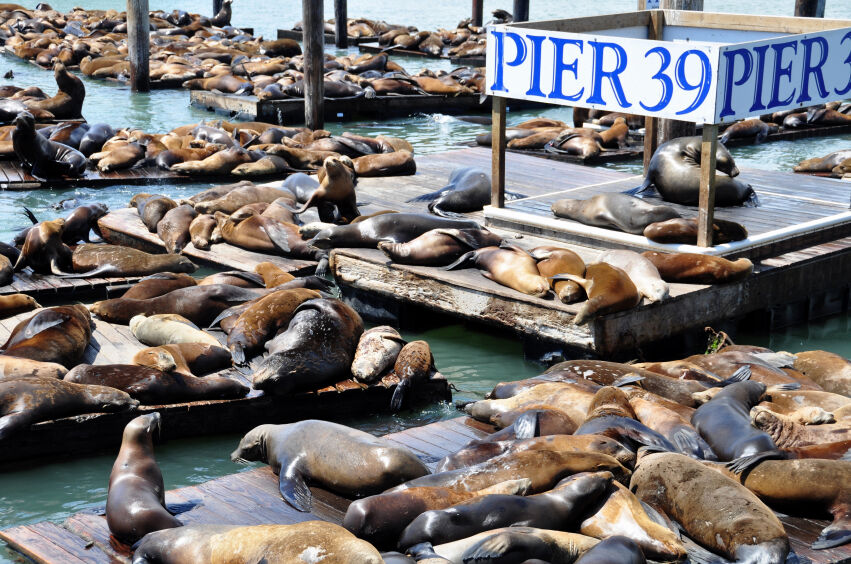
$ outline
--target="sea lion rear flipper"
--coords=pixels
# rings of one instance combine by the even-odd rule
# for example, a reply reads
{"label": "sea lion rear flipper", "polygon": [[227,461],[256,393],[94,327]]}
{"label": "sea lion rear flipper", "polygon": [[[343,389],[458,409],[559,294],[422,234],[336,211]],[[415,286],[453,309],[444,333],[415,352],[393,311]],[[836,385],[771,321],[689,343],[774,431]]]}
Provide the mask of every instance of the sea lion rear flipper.
{"label": "sea lion rear flipper", "polygon": [[230,348],[231,356],[234,364],[241,365],[247,365],[245,354],[242,345],[238,343],[233,343]]}
{"label": "sea lion rear flipper", "polygon": [[760,207],[760,202],[758,196],[754,190],[749,187],[750,191],[746,199],[742,202],[742,206],[751,208]]}
{"label": "sea lion rear flipper", "polygon": [[714,387],[724,387],[731,384],[744,381],[749,380],[751,376],[751,370],[750,366],[746,365],[736,370],[728,379],[718,382],[714,383]]}
{"label": "sea lion rear flipper", "polygon": [[754,356],[773,367],[778,368],[792,368],[797,357],[787,352],[762,352],[760,353],[753,353]]}
{"label": "sea lion rear flipper", "polygon": [[469,263],[471,263],[475,256],[476,251],[470,251],[460,256],[457,260],[441,269],[446,270],[454,270],[463,268],[468,267]]}
{"label": "sea lion rear flipper", "polygon": [[651,521],[674,532],[679,537],[681,537],[681,532],[678,526],[665,515],[657,510],[652,506],[643,501],[638,501]]}
{"label": "sea lion rear flipper", "polygon": [[291,252],[291,248],[289,243],[287,231],[275,220],[262,221],[262,228],[274,245],[279,248],[282,252],[287,253]]}
{"label": "sea lion rear flipper", "polygon": [[442,209],[438,206],[438,202],[431,202],[428,206],[428,211],[431,213],[440,217],[456,219],[462,219],[466,217],[463,214]]}
{"label": "sea lion rear flipper", "polygon": [[209,324],[208,329],[214,328],[213,327],[222,320],[233,315],[237,315],[237,312],[232,311],[241,306],[237,305],[237,306],[233,306],[223,311]]}
{"label": "sea lion rear flipper", "polygon": [[433,545],[429,542],[423,542],[407,548],[406,552],[418,561],[426,559],[438,561],[444,561],[449,562],[449,561],[439,556],[434,550]]}
{"label": "sea lion rear flipper", "polygon": [[513,425],[516,440],[533,438],[539,436],[540,430],[539,412],[527,411],[516,419]]}
{"label": "sea lion rear flipper", "polygon": [[407,379],[402,379],[397,385],[393,393],[390,404],[391,411],[396,412],[401,409],[406,391],[411,387],[411,381],[408,377]]}
{"label": "sea lion rear flipper", "polygon": [[450,186],[446,186],[436,191],[424,194],[410,199],[406,201],[407,203],[414,202],[419,202],[432,201],[436,199],[441,195],[447,191],[451,191],[453,189],[451,185]]}
{"label": "sea lion rear flipper", "polygon": [[644,377],[637,374],[628,374],[624,376],[615,380],[612,384],[613,387],[620,387],[628,385],[645,379]]}
{"label": "sea lion rear flipper", "polygon": [[23,411],[21,412],[13,413],[0,417],[0,443],[17,432],[29,426],[32,418],[29,411]]}
{"label": "sea lion rear flipper", "polygon": [[329,258],[327,254],[323,255],[318,262],[315,272],[316,277],[323,280],[328,273],[329,267]]}
{"label": "sea lion rear flipper", "polygon": [[645,427],[639,423],[640,426],[633,426],[625,428],[626,434],[629,438],[646,447],[657,452],[674,452],[677,450],[672,443],[659,433],[649,428]]}
{"label": "sea lion rear flipper", "polygon": [[834,507],[835,518],[831,525],[822,530],[818,538],[811,546],[812,549],[818,550],[836,547],[851,542],[851,511],[846,504],[844,512]]}
{"label": "sea lion rear flipper", "polygon": [[672,441],[678,452],[699,459],[703,459],[703,451],[695,436],[688,433],[681,429],[675,432],[672,437]]}
{"label": "sea lion rear flipper", "polygon": [[187,502],[181,503],[171,503],[166,505],[166,509],[173,515],[178,515],[190,511],[196,507],[202,504],[202,500],[192,500]]}
{"label": "sea lion rear flipper", "polygon": [[34,225],[38,224],[39,222],[34,214],[31,210],[24,206],[23,208],[24,212],[23,212]]}
{"label": "sea lion rear flipper", "polygon": [[754,467],[765,460],[784,460],[787,458],[786,454],[778,450],[769,450],[752,455],[740,457],[726,463],[725,467],[738,475]]}
{"label": "sea lion rear flipper", "polygon": [[312,505],[312,495],[302,476],[297,472],[293,472],[292,475],[288,475],[283,467],[279,477],[279,490],[281,495],[284,500],[298,510],[304,512],[310,512]]}
{"label": "sea lion rear flipper", "polygon": [[768,391],[778,392],[779,391],[792,391],[797,390],[801,388],[801,382],[790,382],[788,383],[778,384],[769,387]]}
{"label": "sea lion rear flipper", "polygon": [[102,265],[90,271],[82,273],[66,272],[60,269],[55,260],[51,260],[51,269],[53,274],[61,278],[82,278],[99,277],[107,274],[111,274],[115,273],[115,269],[113,265],[107,264]]}
{"label": "sea lion rear flipper", "polygon": [[505,200],[508,201],[512,201],[524,198],[527,198],[528,196],[524,194],[515,192],[505,192]]}
{"label": "sea lion rear flipper", "polygon": [[[464,562],[479,562],[496,561],[509,554],[522,554],[525,559],[542,558],[551,558],[551,550],[546,541],[537,536],[518,531],[519,532],[502,532],[486,538],[473,546],[465,552],[462,558]],[[521,530],[525,528],[516,527]]]}
{"label": "sea lion rear flipper", "polygon": [[653,183],[649,178],[645,178],[644,183],[639,187],[628,190],[622,192],[623,194],[630,195],[641,198],[651,196],[655,193],[659,193]]}
{"label": "sea lion rear flipper", "polygon": [[555,281],[566,280],[572,281],[582,286],[587,283],[587,280],[578,276],[570,274],[563,273],[561,274],[556,274],[547,278]]}

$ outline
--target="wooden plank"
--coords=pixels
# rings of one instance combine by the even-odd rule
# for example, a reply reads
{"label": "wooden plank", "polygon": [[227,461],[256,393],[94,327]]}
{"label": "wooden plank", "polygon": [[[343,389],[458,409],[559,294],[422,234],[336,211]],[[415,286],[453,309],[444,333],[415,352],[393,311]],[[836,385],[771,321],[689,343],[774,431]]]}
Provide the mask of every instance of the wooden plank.
{"label": "wooden plank", "polygon": [[718,130],[717,125],[704,124],[701,151],[701,170],[698,221],[698,236],[697,245],[703,247],[711,247],[713,243],[713,224],[715,201],[716,154],[718,143],[717,134]]}
{"label": "wooden plank", "polygon": [[847,20],[815,18],[801,18],[761,15],[755,18],[751,15],[719,13],[664,10],[666,25],[704,28],[770,32],[774,33],[797,34],[820,32],[831,29],[851,27],[851,21]]}
{"label": "wooden plank", "polygon": [[491,206],[499,208],[504,207],[505,199],[505,156],[506,134],[506,100],[500,97],[496,97],[493,104],[492,117],[492,166],[491,173],[492,177],[491,198]]}

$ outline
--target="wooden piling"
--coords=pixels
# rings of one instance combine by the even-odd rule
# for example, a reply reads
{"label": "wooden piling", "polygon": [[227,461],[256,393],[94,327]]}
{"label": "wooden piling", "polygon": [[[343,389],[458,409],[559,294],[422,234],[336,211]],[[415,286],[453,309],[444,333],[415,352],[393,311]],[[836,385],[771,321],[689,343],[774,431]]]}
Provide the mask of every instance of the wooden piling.
{"label": "wooden piling", "polygon": [[[660,142],[658,134],[659,121],[656,117],[646,116],[645,121],[644,152],[643,157],[644,172],[647,173],[650,161]],[[648,40],[661,40],[663,35],[664,21],[662,14],[658,12],[653,12],[648,26]]]}
{"label": "wooden piling", "polygon": [[513,5],[513,10],[512,14],[515,22],[523,22],[529,20],[529,0],[514,0]]}
{"label": "wooden piling", "polygon": [[482,26],[483,22],[483,0],[472,0],[472,26]]}
{"label": "wooden piling", "polygon": [[716,161],[716,154],[718,143],[718,124],[704,124],[702,134],[701,157],[701,173],[698,218],[698,246],[710,248],[713,244],[713,231],[712,226],[714,219],[715,191]]}
{"label": "wooden piling", "polygon": [[334,3],[335,25],[335,46],[340,49],[345,49],[348,47],[347,38],[347,0],[335,0]]}
{"label": "wooden piling", "polygon": [[795,7],[795,17],[816,17],[823,18],[825,13],[825,8],[826,0],[796,0]]}
{"label": "wooden piling", "polygon": [[506,135],[506,99],[494,95],[492,105],[492,178],[491,205],[498,208],[504,207],[505,195],[505,157]]}
{"label": "wooden piling", "polygon": [[305,125],[314,130],[322,129],[324,125],[324,31],[323,2],[312,0],[302,0],[303,12],[304,62],[304,78],[305,88],[304,97]]}
{"label": "wooden piling", "polygon": [[131,90],[137,92],[150,92],[150,74],[149,65],[150,43],[150,26],[148,0],[127,0],[127,18],[128,50],[130,65],[130,82]]}

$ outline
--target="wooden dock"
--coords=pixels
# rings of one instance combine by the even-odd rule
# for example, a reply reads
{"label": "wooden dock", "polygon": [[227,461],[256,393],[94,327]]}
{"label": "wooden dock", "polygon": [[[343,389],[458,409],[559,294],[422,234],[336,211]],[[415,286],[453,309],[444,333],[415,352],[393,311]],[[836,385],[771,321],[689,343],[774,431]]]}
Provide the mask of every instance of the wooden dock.
{"label": "wooden dock", "polygon": [[[195,507],[177,517],[186,525],[214,524],[255,525],[271,523],[288,524],[311,520],[321,520],[340,524],[350,501],[324,490],[313,488],[313,510],[309,513],[298,512],[281,500],[276,477],[268,466],[225,476],[201,484],[167,491],[166,504],[192,503]],[[120,552],[112,545],[103,507],[74,514],[60,524],[47,521],[19,526],[0,531],[0,539],[38,564],[82,563],[99,564],[130,563],[129,551]],[[424,460],[431,469],[440,458],[458,450],[471,440],[482,438],[490,428],[466,418],[457,418],[386,435],[386,439],[409,448]],[[809,547],[829,521],[785,516],[778,514],[789,536],[792,549],[800,556],[808,558],[815,564],[848,564],[851,560],[851,546],[847,545],[833,549],[813,551]],[[163,432],[169,424],[163,420]]]}
{"label": "wooden dock", "polygon": [[142,277],[84,278],[62,278],[52,275],[39,275],[26,270],[14,274],[11,284],[0,286],[0,295],[4,295],[20,293],[30,295],[38,301],[42,300],[49,302],[60,300],[70,301],[85,299],[105,299],[118,292],[123,292]]}
{"label": "wooden dock", "polygon": [[[337,418],[378,413],[387,410],[398,379],[395,375],[388,374],[377,383],[369,386],[349,379],[316,391],[287,396],[272,396],[252,389],[246,397],[237,399],[201,401],[155,406],[144,405],[127,412],[90,414],[64,418],[35,424],[29,430],[7,440],[0,454],[0,469],[6,467],[19,468],[19,461],[73,457],[119,447],[124,426],[138,415],[158,410],[163,418],[162,438],[180,438],[246,431],[261,423],[283,423],[312,418]],[[88,364],[127,364],[135,353],[145,347],[132,334],[128,326],[115,324],[95,319],[95,330],[82,362]],[[439,374],[417,390],[418,401],[439,401],[451,399],[448,382]],[[28,312],[0,321],[0,342],[5,342],[15,325],[33,314]],[[250,379],[233,367],[216,373],[251,387]],[[262,361],[259,356],[250,361],[250,371],[256,370]],[[209,332],[225,344],[227,335],[220,331]]]}
{"label": "wooden dock", "polygon": [[[303,41],[303,32],[299,30],[289,29],[277,29],[277,39],[292,39],[300,42]],[[378,42],[378,36],[351,37],[347,36],[347,44],[350,46],[355,46],[361,43],[374,42]],[[324,43],[329,44],[335,44],[336,40],[335,34],[331,33],[324,33]]]}
{"label": "wooden dock", "polygon": [[[224,243],[215,244],[207,251],[197,249],[190,242],[182,253],[195,262],[222,268],[250,271],[260,262],[268,261],[295,275],[311,274],[316,268],[316,262],[253,252]],[[141,221],[135,208],[120,208],[99,219],[98,223],[105,240],[113,244],[128,246],[150,253],[163,253],[166,247],[156,233],[150,233]]]}

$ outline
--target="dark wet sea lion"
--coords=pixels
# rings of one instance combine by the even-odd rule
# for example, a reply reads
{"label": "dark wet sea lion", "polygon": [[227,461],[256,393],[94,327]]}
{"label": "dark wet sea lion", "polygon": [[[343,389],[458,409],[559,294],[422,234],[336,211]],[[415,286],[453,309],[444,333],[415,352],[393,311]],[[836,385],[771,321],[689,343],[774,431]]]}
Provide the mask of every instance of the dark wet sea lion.
{"label": "dark wet sea lion", "polygon": [[746,279],[753,271],[754,265],[749,259],[742,258],[732,261],[720,257],[691,253],[662,253],[654,251],[647,251],[641,254],[649,259],[656,267],[663,280],[670,282],[697,284],[712,284],[737,282]]}
{"label": "dark wet sea lion", "polygon": [[[651,159],[644,183],[639,190],[643,191],[654,185],[665,201],[694,206],[698,204],[700,188],[701,137],[684,137],[669,141],[659,146]],[[716,154],[716,170],[725,174],[716,176],[716,197],[715,204],[719,206],[758,205],[756,194],[750,185],[734,179],[739,172],[731,155],[723,145],[719,143]]]}
{"label": "dark wet sea lion", "polygon": [[193,219],[189,226],[190,240],[195,248],[201,250],[209,250],[211,243],[218,242],[213,240],[213,236],[217,223],[214,216],[210,214],[200,214]]}
{"label": "dark wet sea lion", "polygon": [[504,246],[502,247],[486,247],[467,252],[451,264],[445,267],[446,270],[453,270],[470,266],[474,266],[480,270],[485,277],[498,283],[528,295],[542,297],[549,293],[549,282],[540,275],[536,265],[536,261],[527,251],[514,246]]}
{"label": "dark wet sea lion", "polygon": [[108,213],[107,205],[100,203],[90,205],[80,206],[74,209],[65,219],[65,224],[62,237],[63,241],[68,244],[75,244],[81,241],[90,242],[89,232],[93,230],[100,236],[100,230],[97,221]]}
{"label": "dark wet sea lion", "polygon": [[0,255],[0,286],[10,285],[14,276],[14,271],[13,264],[4,256]]}
{"label": "dark wet sea lion", "polygon": [[703,546],[741,564],[784,562],[789,551],[789,541],[783,526],[773,512],[745,487],[694,460],[679,454],[661,453],[646,455],[640,462],[630,482],[630,488],[640,500],[680,524],[689,536]]}
{"label": "dark wet sea lion", "polygon": [[168,511],[165,505],[165,489],[161,472],[154,457],[153,446],[153,434],[160,431],[161,418],[159,413],[156,412],[136,417],[125,426],[121,446],[110,475],[106,506],[106,520],[112,536],[122,543],[132,545],[150,532],[182,526],[181,522]]}
{"label": "dark wet sea lion", "polygon": [[244,396],[250,391],[247,387],[233,379],[221,376],[208,376],[199,378],[175,372],[166,373],[150,367],[133,365],[94,365],[80,364],[63,376],[65,381],[83,384],[94,384],[121,390],[145,405],[160,405],[205,400],[230,399]]}
{"label": "dark wet sea lion", "polygon": [[2,319],[16,315],[20,313],[36,309],[41,307],[32,296],[18,293],[0,296],[0,319]]}
{"label": "dark wet sea lion", "polygon": [[261,288],[265,287],[262,277],[255,273],[234,270],[212,274],[202,279],[198,282],[199,286],[215,284],[227,284],[247,288]]}
{"label": "dark wet sea lion", "polygon": [[[457,214],[481,210],[483,206],[490,203],[491,195],[491,183],[490,176],[481,169],[473,167],[462,167],[453,170],[450,176],[448,185],[435,192],[422,195],[409,200],[409,202],[429,202],[428,207],[429,211],[437,215],[454,218]],[[506,199],[516,199],[524,195],[506,193]]]}
{"label": "dark wet sea lion", "polygon": [[187,376],[201,376],[231,366],[231,357],[226,348],[206,343],[175,343],[146,348],[137,352],[130,361],[135,365],[146,366],[166,372],[177,372]]}
{"label": "dark wet sea lion", "polygon": [[147,276],[162,273],[181,273],[194,272],[198,267],[184,256],[167,254],[157,255],[146,253],[133,248],[116,245],[94,244],[84,244],[76,247],[72,255],[73,267],[75,272],[108,276]]}
{"label": "dark wet sea lion", "polygon": [[646,559],[641,549],[633,540],[625,536],[619,535],[604,539],[599,543],[583,554],[576,560],[575,564],[610,564],[614,563],[625,564],[646,564]]}
{"label": "dark wet sea lion", "polygon": [[624,194],[616,193],[597,194],[587,200],[565,199],[557,200],[551,207],[553,214],[557,217],[569,219],[588,225],[615,229],[634,234],[642,234],[646,227],[653,223],[680,217],[679,212],[669,206],[651,204],[638,198]]}
{"label": "dark wet sea lion", "polygon": [[124,293],[122,297],[126,298],[141,299],[146,299],[160,296],[174,290],[182,288],[196,285],[197,281],[192,277],[187,274],[181,273],[162,272],[150,275],[143,278]]}
{"label": "dark wet sea lion", "polygon": [[86,307],[82,305],[45,307],[32,316],[19,322],[12,331],[2,349],[3,355],[45,362],[53,362],[71,368],[80,361],[91,338],[93,327],[93,323]]}
{"label": "dark wet sea lion", "polygon": [[445,266],[453,262],[468,251],[491,246],[499,246],[502,240],[500,236],[484,229],[435,229],[426,232],[412,240],[405,243],[379,242],[377,246],[379,250],[383,251],[392,261],[396,263],[429,266]]}
{"label": "dark wet sea lion", "polygon": [[362,497],[378,493],[396,485],[428,474],[428,468],[408,449],[364,432],[326,421],[308,420],[284,425],[261,425],[246,434],[231,456],[231,460],[261,461],[267,463],[279,477],[279,489],[284,500],[300,511],[310,511],[313,498],[307,484],[312,483],[348,497]]}
{"label": "dark wet sea lion", "polygon": [[83,154],[69,146],[51,141],[37,134],[35,130],[34,117],[28,112],[21,112],[15,119],[15,129],[12,134],[12,141],[15,153],[21,162],[29,168],[32,175],[38,178],[48,178],[64,176],[81,176],[85,171],[87,160]]}
{"label": "dark wet sea lion", "polygon": [[420,383],[429,380],[436,371],[433,355],[427,342],[422,340],[406,343],[399,353],[394,365],[394,372],[400,380],[395,389],[390,404],[391,410],[398,411],[402,406],[409,391]]}
{"label": "dark wet sea lion", "polygon": [[288,394],[296,392],[317,389],[350,377],[355,348],[363,331],[363,323],[358,313],[339,299],[311,299],[298,306],[287,329],[265,345],[269,354],[252,376],[253,387],[273,394]]}
{"label": "dark wet sea lion", "polygon": [[16,263],[20,255],[20,251],[14,246],[4,242],[0,242],[0,254],[8,259],[12,264]]}
{"label": "dark wet sea lion", "polygon": [[65,222],[63,218],[50,221],[43,221],[29,230],[26,237],[17,261],[14,266],[14,271],[19,271],[28,265],[35,272],[41,274],[60,274],[70,271],[72,264],[72,251],[62,240]]}
{"label": "dark wet sea lion", "polygon": [[56,119],[69,119],[80,118],[85,96],[85,88],[83,83],[78,77],[67,71],[65,66],[61,61],[56,61],[53,66],[54,76],[59,90],[55,96],[42,100],[27,102],[28,108],[48,111],[53,114]]}
{"label": "dark wet sea lion", "polygon": [[403,243],[410,241],[428,231],[435,229],[481,229],[480,225],[472,220],[445,219],[426,214],[400,213],[378,215],[353,224],[336,226],[323,230],[311,239],[308,243],[321,249],[340,247],[356,247],[375,248],[380,241]]}
{"label": "dark wet sea lion", "polygon": [[192,206],[188,204],[182,204],[168,211],[157,224],[157,234],[166,246],[166,250],[171,254],[179,254],[190,241],[190,235],[189,228],[192,222],[198,214]]}
{"label": "dark wet sea lion", "polygon": [[641,302],[642,296],[628,275],[621,269],[605,263],[587,264],[584,278],[568,274],[556,275],[555,280],[570,280],[575,282],[583,288],[588,298],[574,318],[573,323],[578,325],[585,323],[593,317],[625,310],[636,306]]}
{"label": "dark wet sea lion", "polygon": [[121,411],[137,406],[138,402],[125,393],[109,387],[74,384],[53,378],[30,377],[0,381],[0,441],[18,432],[27,428],[30,424],[84,413]]}
{"label": "dark wet sea lion", "polygon": [[611,472],[599,472],[567,477],[550,491],[526,497],[507,495],[490,495],[477,497],[446,509],[425,512],[412,521],[401,534],[398,548],[405,549],[423,542],[429,542],[434,545],[447,543],[495,528],[517,526],[527,526],[548,529],[564,529],[568,523],[577,521],[582,512],[602,496],[613,479]]}
{"label": "dark wet sea lion", "polygon": [[176,564],[224,562],[252,562],[268,564],[289,564],[303,559],[303,555],[316,555],[323,560],[331,556],[327,563],[342,564],[383,564],[383,559],[375,548],[355,537],[340,526],[323,521],[309,521],[288,525],[276,525],[272,524],[248,526],[208,525],[192,525],[154,532],[144,538],[135,551],[132,564]]}
{"label": "dark wet sea lion", "polygon": [[[643,231],[644,236],[652,241],[667,244],[685,244],[696,245],[698,237],[698,218],[676,218],[664,221],[651,223]],[[746,228],[738,223],[714,218],[712,227],[713,235],[712,241],[713,245],[718,245],[746,239],[748,235]]]}
{"label": "dark wet sea lion", "polygon": [[530,252],[531,256],[537,261],[537,268],[541,276],[550,280],[550,287],[563,303],[572,303],[584,299],[586,293],[576,282],[568,280],[554,280],[549,277],[559,274],[570,274],[582,277],[585,275],[585,262],[573,251],[557,247],[543,246],[534,248]]}
{"label": "dark wet sea lion", "polygon": [[129,203],[129,207],[136,207],[140,218],[150,233],[156,233],[157,229],[157,225],[167,212],[177,206],[176,202],[170,198],[157,194],[140,193],[133,196]]}
{"label": "dark wet sea lion", "polygon": [[755,143],[761,143],[772,133],[776,133],[779,129],[778,125],[771,123],[766,123],[757,118],[751,118],[733,124],[724,130],[723,134],[719,140],[720,143],[725,144],[731,139],[751,137],[755,137]]}
{"label": "dark wet sea lion", "polygon": [[97,152],[100,152],[105,142],[116,134],[112,127],[104,123],[94,124],[87,128],[85,133],[80,140],[78,149],[87,157]]}

